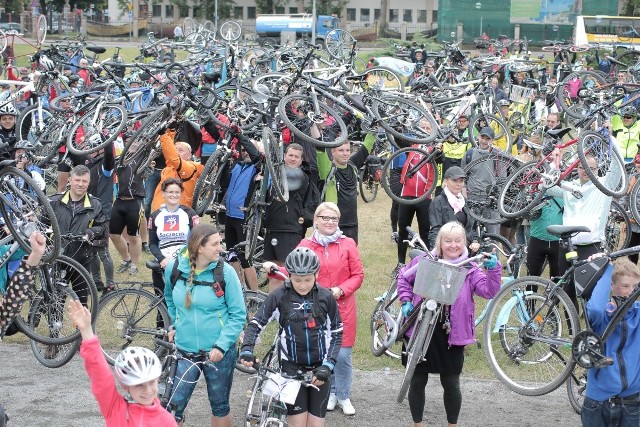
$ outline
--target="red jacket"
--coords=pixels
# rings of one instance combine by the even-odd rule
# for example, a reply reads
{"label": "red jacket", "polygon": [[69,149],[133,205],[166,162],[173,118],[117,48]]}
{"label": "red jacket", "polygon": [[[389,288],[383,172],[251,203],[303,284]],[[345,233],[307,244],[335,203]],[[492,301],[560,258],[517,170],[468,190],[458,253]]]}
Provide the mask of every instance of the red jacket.
{"label": "red jacket", "polygon": [[147,426],[162,427],[172,427],[177,425],[174,417],[161,406],[160,401],[156,398],[151,406],[144,406],[134,403],[129,403],[117,390],[113,374],[102,353],[101,347],[97,337],[87,340],[83,340],[81,344],[80,355],[84,359],[85,367],[90,380],[92,391],[100,407],[100,411],[105,419],[106,427],[143,427]]}
{"label": "red jacket", "polygon": [[[431,186],[436,177],[435,174],[435,170],[431,167],[431,163],[427,163],[421,167],[417,173],[409,177],[406,176],[408,168],[416,165],[426,157],[415,152],[411,152],[407,157],[401,173],[400,182],[403,184],[401,196],[412,197],[419,197],[425,194],[426,190]],[[429,147],[426,151],[430,152],[433,150]]]}
{"label": "red jacket", "polygon": [[326,248],[319,244],[311,237],[302,240],[297,247],[306,247],[314,251],[320,259],[320,268],[317,281],[324,288],[340,287],[345,294],[337,300],[340,315],[343,322],[343,328],[342,347],[353,347],[355,341],[357,328],[356,305],[355,293],[363,283],[364,275],[363,267],[358,249],[353,239],[343,236],[335,242],[330,244]]}

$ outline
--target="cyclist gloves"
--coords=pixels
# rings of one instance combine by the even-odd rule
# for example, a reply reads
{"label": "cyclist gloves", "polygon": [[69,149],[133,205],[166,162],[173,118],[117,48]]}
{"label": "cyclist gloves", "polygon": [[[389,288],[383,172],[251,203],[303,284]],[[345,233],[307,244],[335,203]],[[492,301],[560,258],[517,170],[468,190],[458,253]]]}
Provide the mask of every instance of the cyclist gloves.
{"label": "cyclist gloves", "polygon": [[246,352],[242,352],[240,356],[240,360],[246,362],[254,363],[256,362],[256,358],[255,355],[249,352],[245,351]]}
{"label": "cyclist gloves", "polygon": [[401,308],[403,316],[406,317],[408,317],[410,312],[412,311],[414,307],[412,302],[411,301],[407,301],[403,303]]}
{"label": "cyclist gloves", "polygon": [[317,380],[319,380],[325,382],[329,381],[331,374],[331,370],[329,366],[323,364],[312,371]]}
{"label": "cyclist gloves", "polygon": [[496,267],[498,262],[498,260],[495,254],[491,254],[490,257],[483,262],[483,266],[487,268],[488,269],[492,269]]}

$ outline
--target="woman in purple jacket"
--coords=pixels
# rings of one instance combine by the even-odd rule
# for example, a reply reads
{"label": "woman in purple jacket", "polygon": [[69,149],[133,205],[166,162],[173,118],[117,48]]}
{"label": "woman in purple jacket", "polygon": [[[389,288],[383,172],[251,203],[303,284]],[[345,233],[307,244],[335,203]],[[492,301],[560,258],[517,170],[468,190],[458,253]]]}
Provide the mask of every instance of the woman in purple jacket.
{"label": "woman in purple jacket", "polygon": [[[449,426],[456,426],[462,402],[462,396],[460,388],[460,376],[464,360],[464,345],[475,343],[474,318],[474,294],[487,299],[493,298],[497,293],[501,284],[501,264],[493,253],[483,264],[486,271],[475,263],[471,263],[463,286],[453,306],[445,306],[436,326],[426,354],[426,361],[419,363],[410,384],[408,395],[409,405],[415,427],[423,427],[422,421],[425,403],[425,391],[429,373],[438,373],[444,390],[444,404]],[[458,263],[468,258],[468,254],[465,229],[460,223],[454,221],[443,225],[438,234],[432,255],[449,263]],[[397,283],[398,296],[402,304],[402,312],[406,318],[422,297],[413,293],[413,287],[417,271],[417,264],[422,257],[416,257],[399,272]],[[403,366],[407,360],[403,355]]]}

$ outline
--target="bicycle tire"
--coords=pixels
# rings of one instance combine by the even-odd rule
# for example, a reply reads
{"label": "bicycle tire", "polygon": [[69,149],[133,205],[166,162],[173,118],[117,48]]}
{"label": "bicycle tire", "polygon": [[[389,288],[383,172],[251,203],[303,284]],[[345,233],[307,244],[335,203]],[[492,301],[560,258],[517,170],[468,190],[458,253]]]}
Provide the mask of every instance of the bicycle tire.
{"label": "bicycle tire", "polygon": [[348,55],[352,47],[352,43],[357,40],[348,31],[336,28],[327,33],[324,40],[324,47],[327,53],[334,59],[344,60]]}
{"label": "bicycle tire", "polygon": [[569,377],[566,382],[568,398],[571,405],[576,414],[581,414],[583,402],[586,395],[586,387],[587,377],[586,370],[578,365],[577,364],[574,370]]}
{"label": "bicycle tire", "polygon": [[[430,185],[422,195],[413,199],[407,199],[395,194],[393,190],[393,185],[391,179],[391,171],[395,161],[398,157],[405,156],[408,158],[409,154],[413,154],[415,156],[421,156],[426,159],[430,154],[426,150],[416,147],[407,147],[394,152],[384,164],[382,171],[381,183],[383,188],[389,197],[394,201],[401,204],[410,205],[419,203],[428,198],[431,194],[436,185],[435,179],[431,181]],[[412,173],[419,173],[426,165],[437,173],[437,165],[434,159],[432,159],[422,165],[420,169],[416,170],[415,165],[411,170],[407,169],[407,174]],[[422,164],[425,160],[421,159],[418,164]],[[406,164],[403,160],[402,165]]]}
{"label": "bicycle tire", "polygon": [[606,225],[605,232],[605,248],[607,253],[614,252],[628,247],[631,239],[631,221],[624,208],[616,201],[612,200]]}
{"label": "bicycle tire", "polygon": [[[98,151],[104,148],[116,139],[126,126],[128,114],[126,110],[122,105],[116,104],[106,104],[101,107],[101,111],[98,113],[101,117],[96,124],[92,123],[94,117],[96,113],[95,109],[88,111],[72,125],[67,136],[66,145],[70,153],[77,155],[87,155]],[[80,133],[82,141],[76,140],[81,126],[84,131]],[[89,145],[85,144],[88,139]],[[106,128],[109,132],[104,132]]]}
{"label": "bicycle tire", "polygon": [[[245,216],[246,236],[245,255],[246,259],[252,259],[252,258],[257,246],[258,238],[261,232],[262,220],[262,214],[256,203],[260,196],[258,195],[261,191],[256,191],[252,205]],[[265,183],[260,185],[267,185]]]}
{"label": "bicycle tire", "polygon": [[349,91],[356,94],[367,92],[371,89],[375,92],[405,93],[405,86],[402,77],[390,68],[381,66],[376,66],[365,70],[359,75],[362,76],[361,82],[349,81],[346,77],[354,77],[346,74],[340,77],[338,82],[342,89]]}
{"label": "bicycle tire", "polygon": [[562,50],[559,46],[542,46],[541,49],[542,51],[549,52],[558,52]]}
{"label": "bicycle tire", "polygon": [[192,54],[196,54],[201,53],[205,49],[206,45],[206,39],[201,33],[197,32],[193,32],[185,37],[185,50]]}
{"label": "bicycle tire", "polygon": [[269,173],[270,181],[270,189],[275,197],[281,202],[287,202],[289,198],[288,182],[285,169],[283,145],[279,143],[272,130],[268,127],[263,127],[262,138],[265,154],[265,161],[267,169]]}
{"label": "bicycle tire", "polygon": [[640,180],[637,176],[634,184],[631,189],[630,194],[629,205],[632,216],[636,223],[636,224],[640,224],[640,194],[639,196],[640,190]]}
{"label": "bicycle tire", "polygon": [[0,54],[3,54],[7,48],[8,43],[7,41],[7,37],[6,33],[2,30],[0,30]]}
{"label": "bicycle tire", "polygon": [[113,365],[117,356],[121,351],[129,346],[140,346],[153,350],[161,359],[167,351],[164,347],[155,345],[154,340],[160,328],[165,329],[171,324],[171,320],[163,301],[154,294],[143,289],[130,288],[113,291],[105,295],[100,302],[95,319],[95,332],[100,338],[103,353],[108,363]]}
{"label": "bicycle tire", "polygon": [[9,229],[14,239],[27,253],[31,252],[29,236],[35,230],[40,232],[46,238],[45,251],[41,260],[46,263],[54,261],[59,255],[61,251],[61,241],[59,225],[51,204],[49,200],[39,186],[27,172],[12,166],[5,166],[0,171],[0,212],[5,224]]}
{"label": "bicycle tire", "polygon": [[87,270],[75,260],[61,254],[53,263],[42,264],[35,274],[34,279],[35,287],[31,289],[31,304],[22,308],[21,312],[15,319],[16,324],[26,336],[40,343],[50,345],[59,345],[71,342],[79,338],[80,334],[70,317],[64,315],[66,301],[69,297],[76,300],[80,300],[89,310],[93,319],[97,311],[98,303],[98,293],[94,282]]}
{"label": "bicycle tire", "polygon": [[55,358],[48,358],[44,356],[49,346],[39,343],[34,340],[30,340],[30,346],[33,354],[37,361],[44,366],[52,369],[62,367],[72,360],[76,353],[79,351],[81,343],[81,337],[69,343],[58,345],[56,345]]}
{"label": "bicycle tire", "polygon": [[[593,131],[582,131],[577,146],[578,155],[585,172],[595,186],[606,195],[611,196],[622,196],[627,193],[628,183],[628,178],[624,168],[624,161],[620,155],[601,134]],[[598,168],[597,175],[591,169],[587,161],[586,155],[590,155],[595,158]],[[620,174],[620,178],[615,182],[609,183],[607,179],[599,179],[599,175],[604,177],[609,173]]]}
{"label": "bicycle tire", "polygon": [[[281,119],[290,130],[294,133],[296,137],[319,148],[332,148],[340,146],[347,142],[348,131],[346,125],[341,117],[336,111],[320,101],[317,102],[319,112],[316,114],[314,103],[311,97],[305,95],[291,94],[282,98],[278,104],[278,111]],[[311,130],[314,124],[324,123],[326,121],[332,123],[329,130],[326,134],[315,138],[311,136]]]}
{"label": "bicycle tire", "polygon": [[[463,168],[467,177],[467,204],[470,216],[477,221],[487,224],[499,224],[504,222],[508,219],[499,215],[498,204],[498,199],[505,185],[512,173],[520,167],[521,162],[515,158],[499,150],[495,150],[492,153],[486,156],[474,159]],[[485,180],[491,175],[491,181]],[[474,178],[477,174],[479,179]]]}
{"label": "bicycle tire", "polygon": [[36,39],[39,45],[41,45],[45,43],[47,32],[47,20],[46,15],[42,14],[38,17],[36,25]]}
{"label": "bicycle tire", "polygon": [[137,159],[140,159],[151,146],[157,143],[159,137],[157,134],[158,128],[166,122],[169,116],[169,111],[167,106],[163,106],[144,119],[140,127],[132,136],[125,146],[120,156],[119,165],[124,167]]}
{"label": "bicycle tire", "polygon": [[[51,140],[43,137],[43,135],[51,135],[49,125],[53,121],[54,115],[47,108],[34,104],[22,110],[16,120],[16,131],[18,140],[26,140],[33,143],[33,144],[40,143],[44,145],[51,142]],[[38,113],[39,113],[41,107],[43,119],[40,121]]]}
{"label": "bicycle tire", "polygon": [[[400,311],[400,302],[395,294],[397,285],[396,279],[394,279],[391,284],[384,297],[376,305],[370,318],[371,346],[372,354],[377,357],[387,354],[389,357],[400,359],[400,352],[393,350],[393,346],[389,347],[385,344],[390,336],[388,335],[394,333],[388,329],[387,317],[383,312],[387,312],[394,320]],[[378,333],[382,328],[382,334]]]}
{"label": "bicycle tire", "polygon": [[502,249],[507,255],[510,254],[513,249],[513,246],[510,241],[506,238],[499,234],[489,233],[483,232],[480,240],[484,242],[487,238],[495,244],[502,246]]}
{"label": "bicycle tire", "polygon": [[365,167],[359,171],[358,178],[358,182],[360,195],[362,199],[365,203],[371,203],[376,200],[377,193],[380,183],[375,181],[370,175],[368,171],[367,165],[365,163]]}
{"label": "bicycle tire", "polygon": [[[381,99],[375,99],[372,105],[372,109],[375,117],[380,125],[398,141],[404,141],[409,144],[427,144],[433,141],[437,135],[438,125],[430,113],[419,105],[407,99],[394,96],[387,96]],[[420,126],[423,121],[427,121],[431,130],[425,130]]]}
{"label": "bicycle tire", "polygon": [[238,87],[234,84],[219,87],[215,89],[216,104],[213,108],[213,113],[212,118],[217,124],[226,127],[230,124],[219,121],[216,112],[221,113],[239,126],[243,130],[250,130],[257,126],[263,120],[263,115],[260,111],[264,109],[262,105],[253,100],[251,89],[241,86]]}
{"label": "bicycle tire", "polygon": [[188,73],[186,69],[182,64],[174,62],[167,67],[165,71],[165,75],[169,81],[177,85],[182,86],[182,81],[188,77]]}
{"label": "bicycle tire", "polygon": [[[244,299],[247,312],[245,328],[257,313],[259,311],[267,297],[266,293],[260,291],[248,290],[244,290]],[[236,361],[235,368],[239,371],[244,373],[253,374],[257,373],[255,368],[247,367],[238,361]],[[239,338],[237,342],[238,354],[240,354],[242,340]]]}
{"label": "bicycle tire", "polygon": [[224,166],[228,157],[226,152],[222,150],[217,150],[207,161],[200,176],[197,181],[194,190],[192,202],[192,207],[199,216],[202,216],[206,213],[207,209],[220,193],[220,176],[225,168]]}
{"label": "bicycle tire", "polygon": [[[602,76],[597,73],[589,71],[580,71],[571,73],[562,80],[556,87],[556,96],[558,97],[560,106],[570,117],[577,119],[583,119],[590,111],[589,107],[593,101],[589,98],[581,98],[578,96],[570,96],[578,93],[579,89],[587,88],[592,89],[596,89],[606,84],[606,80]],[[575,88],[571,82],[576,78],[580,79],[579,88]]]}
{"label": "bicycle tire", "polygon": [[[537,314],[535,318],[536,324],[525,329],[529,316],[537,312],[539,306],[534,305],[536,301],[545,301],[549,290],[557,285],[553,282],[539,277],[525,276],[503,286],[491,302],[483,332],[483,347],[493,373],[503,384],[516,393],[529,396],[538,396],[549,393],[565,383],[575,365],[571,350],[573,339],[580,329],[578,314],[569,296],[561,289],[556,290],[556,300],[551,302],[551,306]],[[513,294],[522,295],[534,304],[527,303]],[[548,340],[546,344],[542,340]],[[549,344],[554,341],[558,343]]]}
{"label": "bicycle tire", "polygon": [[272,73],[263,74],[255,77],[251,82],[252,92],[266,95],[269,101],[279,101],[284,96],[285,96],[289,86],[292,82],[293,77],[289,74],[281,72],[270,72]]}
{"label": "bicycle tire", "polygon": [[498,208],[501,215],[508,218],[517,218],[529,212],[532,208],[540,203],[545,193],[539,189],[539,185],[543,181],[542,174],[545,172],[542,165],[538,166],[537,161],[532,161],[521,166],[509,179],[502,190],[499,197],[498,204]]}
{"label": "bicycle tire", "polygon": [[430,342],[436,323],[433,318],[433,312],[427,310],[418,327],[415,340],[409,344],[406,350],[407,356],[405,371],[397,398],[397,403],[402,403],[407,393],[412,378],[418,363],[423,359]]}
{"label": "bicycle tire", "polygon": [[[482,113],[478,113],[469,119],[468,131],[469,139],[475,146],[479,146],[478,137],[483,127],[490,127],[494,133],[494,141],[496,141],[505,138],[506,142],[506,147],[503,151],[508,154],[511,154],[513,142],[513,137],[507,125],[502,118],[494,114]],[[482,126],[482,121],[486,122],[486,126]]]}

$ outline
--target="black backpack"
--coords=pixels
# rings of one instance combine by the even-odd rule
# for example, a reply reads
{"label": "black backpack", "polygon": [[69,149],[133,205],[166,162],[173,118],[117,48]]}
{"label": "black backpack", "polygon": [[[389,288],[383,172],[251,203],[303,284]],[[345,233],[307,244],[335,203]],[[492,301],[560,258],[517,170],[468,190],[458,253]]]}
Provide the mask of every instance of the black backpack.
{"label": "black backpack", "polygon": [[279,323],[281,328],[287,327],[286,321],[292,322],[306,321],[308,329],[316,327],[316,320],[318,320],[321,325],[325,322],[326,318],[325,314],[320,312],[319,307],[319,300],[318,295],[319,291],[317,283],[312,291],[312,308],[310,312],[308,312],[306,318],[292,317],[291,304],[291,294],[293,291],[291,283],[288,281],[283,284],[286,290],[284,297],[282,299],[281,309],[279,317]]}
{"label": "black backpack", "polygon": [[[226,284],[224,278],[224,259],[220,257],[213,271],[215,282],[197,281],[193,281],[193,286],[210,286],[218,297],[224,296],[224,293]],[[178,268],[179,261],[176,258],[170,277],[171,288],[173,289],[177,282],[181,278],[186,282],[190,279],[184,276]]]}

